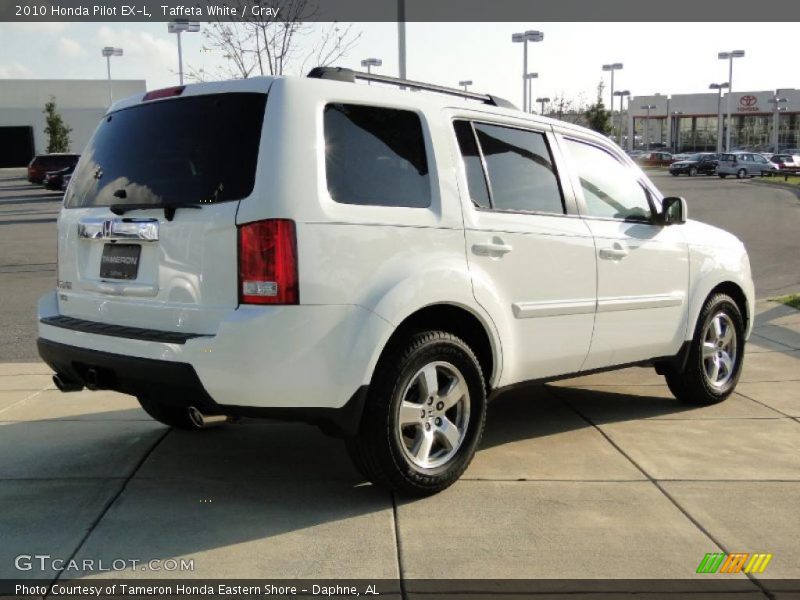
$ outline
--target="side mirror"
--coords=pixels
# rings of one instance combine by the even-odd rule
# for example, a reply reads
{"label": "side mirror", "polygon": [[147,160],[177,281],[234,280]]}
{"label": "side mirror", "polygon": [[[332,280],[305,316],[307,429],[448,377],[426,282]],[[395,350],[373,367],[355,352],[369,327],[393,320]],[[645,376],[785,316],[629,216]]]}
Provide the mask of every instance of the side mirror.
{"label": "side mirror", "polygon": [[688,217],[688,210],[686,200],[682,197],[665,197],[662,202],[661,221],[663,225],[668,225],[681,224],[685,223]]}

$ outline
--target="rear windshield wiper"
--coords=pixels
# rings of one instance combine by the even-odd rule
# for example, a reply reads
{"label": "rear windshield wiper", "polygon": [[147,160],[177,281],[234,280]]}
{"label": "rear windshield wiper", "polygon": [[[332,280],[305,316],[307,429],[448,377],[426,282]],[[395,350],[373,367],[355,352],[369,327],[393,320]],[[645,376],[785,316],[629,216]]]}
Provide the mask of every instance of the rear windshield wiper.
{"label": "rear windshield wiper", "polygon": [[122,215],[129,211],[134,210],[163,209],[165,217],[167,221],[172,221],[178,208],[202,209],[201,203],[185,202],[177,202],[179,203],[161,204],[116,204],[109,207],[112,212],[117,215]]}

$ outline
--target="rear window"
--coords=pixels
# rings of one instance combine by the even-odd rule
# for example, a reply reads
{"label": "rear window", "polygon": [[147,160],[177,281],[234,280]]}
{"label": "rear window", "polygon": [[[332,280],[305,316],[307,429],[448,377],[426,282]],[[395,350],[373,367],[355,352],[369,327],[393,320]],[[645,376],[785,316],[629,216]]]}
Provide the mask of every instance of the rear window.
{"label": "rear window", "polygon": [[338,203],[380,206],[429,207],[431,200],[429,172],[420,117],[412,111],[347,104],[331,104],[325,107],[324,117],[325,157],[327,186],[332,199]]}
{"label": "rear window", "polygon": [[32,165],[35,166],[50,170],[59,169],[74,165],[79,160],[79,155],[42,155],[34,158]]}
{"label": "rear window", "polygon": [[145,103],[115,112],[103,119],[84,153],[72,182],[66,203],[67,207],[111,206],[116,204],[137,205],[169,205],[188,202],[207,203],[237,200],[249,195],[253,189],[266,98],[265,94],[245,93],[229,93],[188,97]]}

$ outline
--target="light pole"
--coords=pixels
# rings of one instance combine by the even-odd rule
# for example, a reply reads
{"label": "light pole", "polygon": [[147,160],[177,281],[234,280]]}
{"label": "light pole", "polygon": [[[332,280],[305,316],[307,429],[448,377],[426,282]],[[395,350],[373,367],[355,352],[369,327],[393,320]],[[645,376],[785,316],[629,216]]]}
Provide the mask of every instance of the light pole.
{"label": "light pole", "polygon": [[717,135],[717,153],[722,152],[722,147],[723,127],[721,109],[721,102],[722,90],[730,88],[728,82],[718,84],[714,83],[709,85],[709,89],[718,90],[718,105],[717,116],[718,120]]}
{"label": "light pole", "polygon": [[602,66],[602,71],[610,71],[611,75],[610,84],[610,94],[611,112],[613,118],[614,102],[614,72],[623,68],[623,63],[613,63],[611,64],[606,64]]}
{"label": "light pole", "polygon": [[459,86],[462,86],[465,92],[468,91],[468,86],[473,85],[473,81],[471,80],[462,80],[458,82]]}
{"label": "light pole", "polygon": [[540,115],[544,115],[544,109],[545,103],[549,103],[551,99],[548,97],[538,97],[540,98],[536,98],[536,102],[540,103],[541,107]]}
{"label": "light pole", "polygon": [[529,30],[522,33],[516,33],[512,34],[512,43],[523,43],[523,69],[522,74],[523,82],[523,101],[522,105],[523,111],[527,112],[528,102],[528,82],[525,80],[528,73],[528,57],[527,48],[528,42],[539,42],[543,41],[544,36],[543,32],[533,30]]}
{"label": "light pole", "polygon": [[655,105],[649,104],[640,107],[644,110],[646,109],[647,113],[645,125],[645,138],[646,150],[650,149],[649,133],[649,129],[650,111],[657,108]]}
{"label": "light pole", "polygon": [[745,50],[735,50],[730,52],[722,52],[718,53],[718,60],[729,60],[729,71],[728,86],[729,90],[727,100],[727,118],[726,141],[726,152],[730,152],[731,130],[731,107],[732,83],[732,68],[734,58],[740,58],[745,56]]}
{"label": "light pole", "polygon": [[779,115],[780,112],[786,110],[786,107],[779,106],[782,103],[786,103],[788,100],[784,97],[779,97],[775,97],[768,100],[768,102],[774,106],[773,111],[773,130],[772,134],[773,148],[774,153],[779,153],[779,124],[780,120]]}
{"label": "light pole", "polygon": [[[629,97],[631,93],[627,90],[622,91],[617,91],[613,92],[613,96],[620,96],[620,121],[618,135],[618,144],[622,147],[622,140],[623,118],[623,101],[624,97]],[[612,112],[612,119],[613,117],[613,110]]]}
{"label": "light pole", "polygon": [[525,112],[532,112],[532,88],[531,81],[538,78],[538,73],[526,73],[525,78],[527,85],[527,105],[525,108]]}
{"label": "light pole", "polygon": [[200,23],[183,20],[177,20],[172,22],[168,23],[168,32],[176,34],[177,38],[178,57],[179,77],[179,81],[180,85],[183,85],[183,70],[182,55],[181,34],[186,31],[187,33],[200,31]]}
{"label": "light pole", "polygon": [[102,56],[106,57],[107,63],[108,88],[109,100],[109,107],[113,102],[113,97],[111,73],[110,64],[110,58],[113,56],[123,56],[123,49],[108,46],[103,48],[101,52]]}

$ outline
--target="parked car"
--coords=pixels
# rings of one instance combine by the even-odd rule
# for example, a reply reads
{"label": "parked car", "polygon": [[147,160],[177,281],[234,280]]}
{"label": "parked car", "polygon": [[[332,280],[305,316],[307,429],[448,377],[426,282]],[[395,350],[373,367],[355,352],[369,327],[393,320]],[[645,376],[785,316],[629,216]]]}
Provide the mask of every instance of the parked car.
{"label": "parked car", "polygon": [[691,177],[699,174],[712,175],[716,173],[717,161],[719,155],[715,153],[699,153],[691,155],[687,158],[672,163],[669,168],[669,172],[674,176],[685,174]]}
{"label": "parked car", "polygon": [[680,400],[703,405],[724,401],[737,385],[753,320],[754,292],[747,252],[736,236],[688,218],[685,199],[663,196],[641,169],[605,136],[581,127],[521,112],[502,99],[452,90],[382,77],[400,87],[355,85],[370,76],[345,69],[317,68],[307,78],[271,77],[196,84],[148,92],[115,103],[97,128],[68,189],[58,221],[57,288],[39,299],[38,348],[60,390],[111,389],[136,396],[147,414],[168,426],[199,430],[239,416],[304,420],[343,437],[356,466],[368,480],[405,494],[426,495],[446,488],[464,472],[481,440],[489,395],[512,386],[635,364],[653,366]]}
{"label": "parked car", "polygon": [[732,153],[725,153],[720,156],[717,166],[717,173],[720,178],[724,178],[730,175],[734,175],[740,179],[747,177],[757,176],[763,176],[777,170],[777,166],[759,154],[746,152],[734,152]]}
{"label": "parked car", "polygon": [[46,175],[44,184],[46,189],[55,190],[62,190],[66,188],[65,181],[74,172],[75,166],[74,164],[63,169],[48,172]]}
{"label": "parked car", "polygon": [[646,152],[635,157],[636,162],[643,166],[656,167],[668,166],[674,161],[671,154],[667,152],[662,152]]}
{"label": "parked car", "polygon": [[800,170],[800,155],[782,154],[775,154],[770,159],[771,162],[776,165],[777,168],[781,170]]}
{"label": "parked car", "polygon": [[29,182],[37,184],[42,184],[45,180],[47,172],[60,170],[69,167],[74,167],[80,158],[80,154],[58,153],[36,155],[29,164],[27,173]]}

